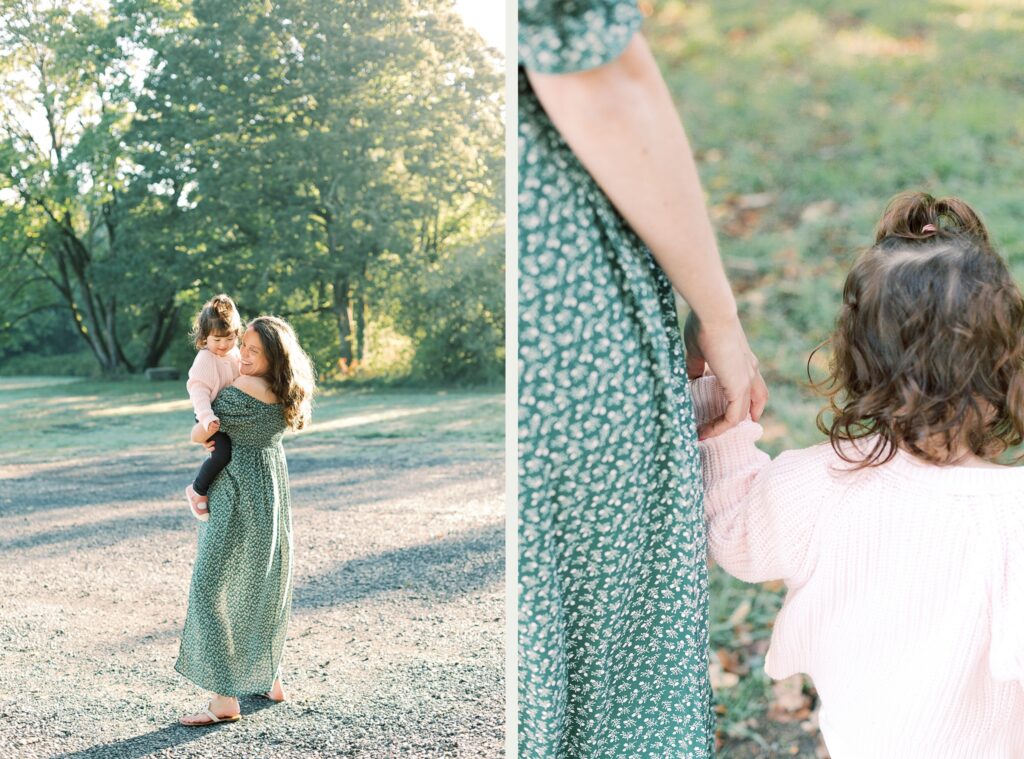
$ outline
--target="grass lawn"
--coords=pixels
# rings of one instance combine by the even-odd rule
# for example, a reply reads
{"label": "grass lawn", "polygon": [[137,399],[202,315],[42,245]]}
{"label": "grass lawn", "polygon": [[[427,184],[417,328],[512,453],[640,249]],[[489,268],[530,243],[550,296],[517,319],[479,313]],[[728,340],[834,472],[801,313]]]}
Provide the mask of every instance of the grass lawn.
{"label": "grass lawn", "polygon": [[[1006,0],[945,0],[938,2],[873,0],[760,2],[750,0],[640,2],[649,15],[645,29],[679,109],[694,148],[723,253],[748,332],[772,391],[764,442],[770,453],[822,440],[812,421],[821,403],[801,384],[810,350],[826,338],[839,304],[841,282],[858,250],[869,243],[873,227],[888,197],[906,188],[962,197],[982,213],[1000,250],[1019,279],[1024,279],[1024,219],[1020,214],[1020,184],[1024,171],[1024,62],[1024,5]],[[805,712],[811,693],[773,692],[762,671],[764,644],[780,590],[748,586],[716,573],[713,580],[713,662],[719,670],[718,694],[723,757],[815,755],[802,736],[814,726]]]}
{"label": "grass lawn", "polygon": [[[0,378],[0,465],[100,455],[133,449],[153,451],[163,448],[189,447],[188,437],[194,417],[182,382],[152,382],[141,379],[111,381],[40,377]],[[371,390],[328,386],[321,389],[314,406],[314,423],[308,430],[293,434],[316,436],[318,440],[344,439],[425,439],[484,447],[499,455],[504,446],[503,395],[495,391]]]}

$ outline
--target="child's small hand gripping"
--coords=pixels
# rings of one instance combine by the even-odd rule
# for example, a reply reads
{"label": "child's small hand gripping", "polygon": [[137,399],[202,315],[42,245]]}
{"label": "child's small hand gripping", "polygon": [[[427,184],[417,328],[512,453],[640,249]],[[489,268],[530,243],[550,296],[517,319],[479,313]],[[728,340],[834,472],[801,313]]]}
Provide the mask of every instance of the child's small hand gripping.
{"label": "child's small hand gripping", "polygon": [[741,326],[737,320],[721,329],[708,330],[692,311],[686,321],[683,333],[687,357],[686,366],[688,377],[694,379],[703,375],[708,371],[717,376],[719,386],[726,401],[726,406],[721,416],[706,421],[698,430],[698,438],[702,440],[716,436],[735,426],[749,416],[755,423],[760,417],[768,400],[768,390],[759,370],[758,362],[748,345]]}

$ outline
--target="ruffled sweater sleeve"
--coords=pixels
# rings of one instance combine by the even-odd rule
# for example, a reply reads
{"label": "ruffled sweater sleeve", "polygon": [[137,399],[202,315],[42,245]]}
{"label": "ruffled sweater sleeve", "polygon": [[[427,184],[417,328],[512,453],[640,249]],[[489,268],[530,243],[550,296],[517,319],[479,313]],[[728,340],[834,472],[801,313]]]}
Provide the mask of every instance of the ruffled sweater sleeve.
{"label": "ruffled sweater sleeve", "polygon": [[[811,543],[818,514],[814,487],[808,488],[806,453],[802,451],[784,453],[774,461],[754,444],[762,435],[764,428],[748,419],[723,434],[700,442],[709,550],[711,557],[731,575],[750,583],[781,579],[791,586],[799,583],[809,570]],[[690,383],[698,426],[721,415],[727,404],[715,377],[705,377]]]}

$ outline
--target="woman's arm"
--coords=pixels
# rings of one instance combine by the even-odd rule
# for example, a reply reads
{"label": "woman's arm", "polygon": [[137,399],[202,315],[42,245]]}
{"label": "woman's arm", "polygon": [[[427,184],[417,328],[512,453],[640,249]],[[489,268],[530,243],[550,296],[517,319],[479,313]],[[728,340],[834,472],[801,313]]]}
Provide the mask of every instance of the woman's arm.
{"label": "woman's arm", "polygon": [[730,402],[722,420],[708,427],[708,435],[715,435],[749,415],[758,420],[767,400],[767,390],[738,318],[736,303],[724,271],[689,143],[666,86],[644,39],[637,33],[619,58],[604,66],[572,74],[546,75],[527,71],[533,90],[561,135],[636,233],[643,239],[675,288],[701,318],[701,353],[722,384]]}

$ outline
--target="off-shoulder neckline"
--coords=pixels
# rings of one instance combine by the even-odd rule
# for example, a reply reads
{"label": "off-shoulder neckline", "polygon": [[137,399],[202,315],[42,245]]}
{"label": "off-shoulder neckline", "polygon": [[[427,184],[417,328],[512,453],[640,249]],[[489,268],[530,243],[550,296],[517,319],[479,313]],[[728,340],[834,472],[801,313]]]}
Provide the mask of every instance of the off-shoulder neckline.
{"label": "off-shoulder neckline", "polygon": [[239,387],[233,384],[224,389],[234,389],[241,393],[245,396],[265,406],[279,406],[283,404],[280,401],[273,403],[266,402],[250,394]]}

